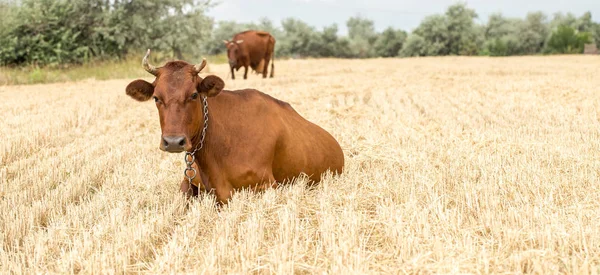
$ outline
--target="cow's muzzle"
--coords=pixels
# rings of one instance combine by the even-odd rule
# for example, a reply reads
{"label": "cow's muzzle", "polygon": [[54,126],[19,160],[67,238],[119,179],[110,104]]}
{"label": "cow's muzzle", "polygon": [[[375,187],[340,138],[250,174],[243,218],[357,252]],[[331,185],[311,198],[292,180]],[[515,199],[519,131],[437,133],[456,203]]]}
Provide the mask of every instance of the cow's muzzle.
{"label": "cow's muzzle", "polygon": [[185,137],[183,136],[163,136],[161,142],[160,149],[167,152],[176,153],[182,152],[186,149],[187,142]]}

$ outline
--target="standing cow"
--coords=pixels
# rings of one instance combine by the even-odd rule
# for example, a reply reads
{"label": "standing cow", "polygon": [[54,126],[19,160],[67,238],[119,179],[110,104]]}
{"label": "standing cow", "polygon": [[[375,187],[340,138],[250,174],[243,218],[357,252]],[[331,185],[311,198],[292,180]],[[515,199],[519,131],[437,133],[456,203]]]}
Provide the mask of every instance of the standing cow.
{"label": "standing cow", "polygon": [[248,68],[249,66],[258,73],[262,73],[264,79],[267,77],[268,65],[272,58],[270,77],[274,77],[274,54],[275,40],[273,36],[267,32],[250,30],[236,34],[231,41],[226,40],[222,41],[227,45],[227,52],[231,73],[232,79],[235,79],[234,68],[237,72],[243,65],[244,69],[244,79],[247,79]]}
{"label": "standing cow", "polygon": [[218,201],[225,204],[234,191],[249,187],[255,190],[262,190],[278,185],[304,173],[314,182],[320,182],[323,172],[342,173],[344,165],[344,153],[335,138],[319,126],[305,119],[288,104],[259,91],[252,89],[232,91],[223,90],[224,84],[222,79],[214,75],[210,75],[203,78],[197,74],[207,65],[205,60],[200,64],[192,65],[182,61],[172,61],[159,68],[150,65],[147,60],[150,49],[142,61],[144,69],[155,77],[152,83],[139,79],[132,82],[126,87],[126,94],[138,101],[146,101],[153,98],[157,107],[162,133],[159,148],[165,152],[178,153],[186,151],[187,172],[191,171],[181,183],[181,191],[191,196],[198,194],[198,189],[214,192]]}

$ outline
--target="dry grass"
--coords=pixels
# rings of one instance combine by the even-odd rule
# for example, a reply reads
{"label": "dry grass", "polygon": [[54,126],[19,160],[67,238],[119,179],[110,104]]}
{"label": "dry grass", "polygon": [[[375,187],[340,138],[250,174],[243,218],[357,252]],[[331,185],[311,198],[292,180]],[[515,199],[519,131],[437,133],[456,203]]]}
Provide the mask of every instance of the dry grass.
{"label": "dry grass", "polygon": [[[160,132],[156,110],[151,102],[140,104],[126,97],[124,89],[129,80],[88,81],[60,84],[0,87],[0,233],[0,268],[3,273],[132,273],[318,273],[347,274],[382,273],[566,273],[575,274],[600,272],[600,58],[585,56],[499,58],[433,58],[411,59],[277,61],[276,78],[264,80],[253,74],[249,80],[225,81],[229,89],[254,87],[292,104],[302,115],[324,127],[338,139],[347,157],[346,171],[341,177],[329,178],[312,191],[305,188],[302,178],[297,184],[261,194],[241,192],[221,212],[214,210],[210,196],[195,200],[187,210],[178,192],[184,164],[182,155],[166,154],[157,149]],[[225,78],[228,70],[224,65],[213,65],[212,71]]]}
{"label": "dry grass", "polygon": [[[115,60],[93,61],[80,65],[69,65],[40,67],[34,66],[12,67],[6,67],[0,66],[0,85],[36,84],[66,82],[92,79],[90,80],[128,79],[147,76],[147,72],[139,69],[140,64],[140,58],[146,51],[141,51],[138,53],[133,53],[122,60]],[[227,63],[227,58],[225,54],[211,56],[205,56],[211,65]],[[151,58],[151,63],[157,59],[166,55],[163,53],[157,52],[153,52]]]}

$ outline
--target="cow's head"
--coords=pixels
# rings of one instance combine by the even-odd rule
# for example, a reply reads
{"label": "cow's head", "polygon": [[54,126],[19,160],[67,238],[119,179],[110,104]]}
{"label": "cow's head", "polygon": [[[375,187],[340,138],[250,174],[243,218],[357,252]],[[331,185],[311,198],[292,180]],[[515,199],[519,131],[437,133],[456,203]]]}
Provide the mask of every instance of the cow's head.
{"label": "cow's head", "polygon": [[126,87],[126,94],[138,101],[146,101],[153,97],[158,110],[162,134],[159,149],[174,153],[191,150],[199,141],[204,119],[203,104],[203,98],[215,96],[220,93],[224,86],[223,80],[217,76],[211,75],[203,79],[197,74],[207,65],[204,58],[201,64],[192,65],[182,61],[172,61],[167,63],[162,67],[156,68],[148,63],[149,49],[141,62],[144,69],[156,77],[153,83],[139,79],[132,82]]}
{"label": "cow's head", "polygon": [[230,66],[234,68],[236,68],[238,64],[238,60],[240,56],[240,47],[239,45],[245,40],[239,40],[233,41],[223,40],[227,48],[227,54]]}

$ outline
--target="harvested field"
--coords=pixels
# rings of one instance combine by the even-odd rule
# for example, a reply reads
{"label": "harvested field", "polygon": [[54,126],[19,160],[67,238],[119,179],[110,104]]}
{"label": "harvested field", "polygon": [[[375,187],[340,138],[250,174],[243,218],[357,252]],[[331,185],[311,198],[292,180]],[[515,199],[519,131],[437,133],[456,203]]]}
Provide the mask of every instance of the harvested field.
{"label": "harvested field", "polygon": [[[252,73],[245,82],[239,70],[236,81],[226,80],[226,89],[253,87],[289,103],[305,117],[323,127],[339,140],[346,157],[346,172],[338,177],[328,177],[315,189],[307,189],[302,177],[293,185],[259,194],[240,192],[219,212],[213,207],[212,197],[205,196],[193,201],[187,210],[178,189],[184,170],[183,154],[167,154],[158,149],[160,130],[156,108],[152,102],[138,103],[125,95],[124,89],[132,79],[0,87],[0,272],[33,273],[248,273],[329,273],[333,274],[408,273],[543,273],[598,274],[600,268],[600,56],[555,56],[551,57],[475,58],[462,57],[353,60],[275,60],[275,78],[265,80]],[[211,72],[225,78],[227,65],[210,65]]]}

